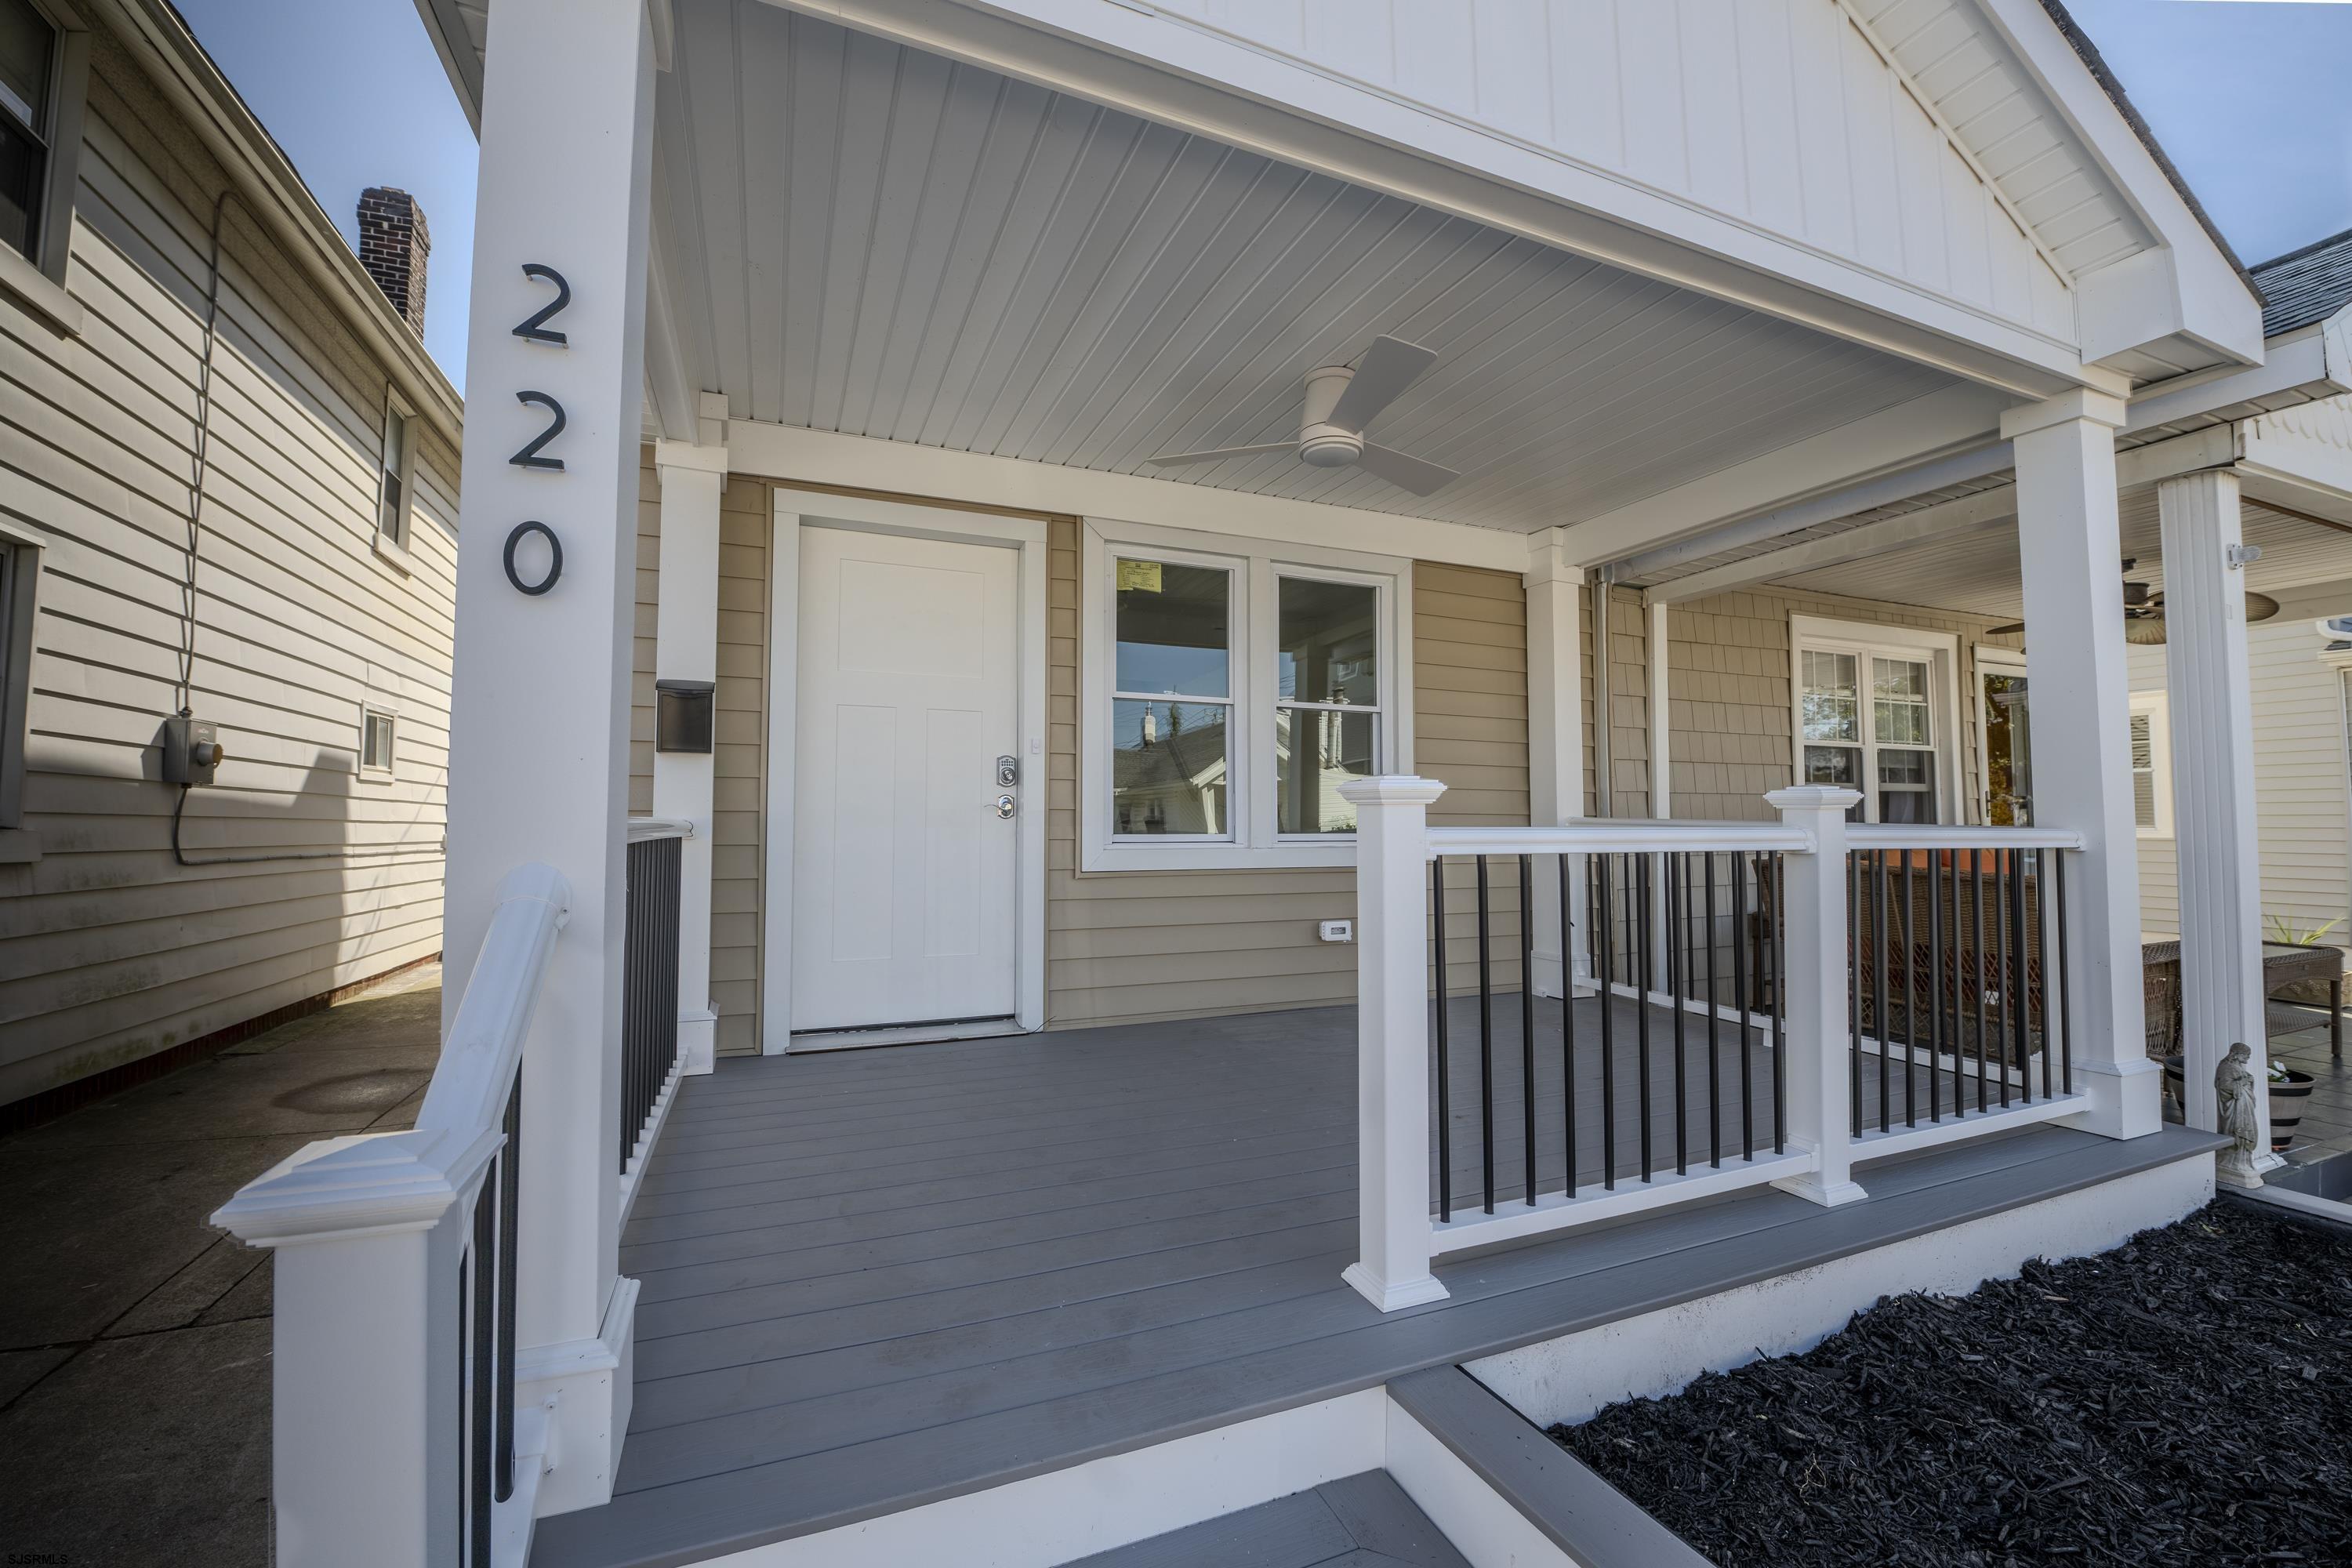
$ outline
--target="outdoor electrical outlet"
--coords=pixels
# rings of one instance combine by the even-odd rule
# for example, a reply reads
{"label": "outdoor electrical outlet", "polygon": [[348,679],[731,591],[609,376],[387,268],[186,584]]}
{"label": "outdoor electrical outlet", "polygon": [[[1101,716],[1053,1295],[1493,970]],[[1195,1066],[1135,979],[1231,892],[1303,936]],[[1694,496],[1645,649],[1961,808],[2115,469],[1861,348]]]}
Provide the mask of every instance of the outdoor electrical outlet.
{"label": "outdoor electrical outlet", "polygon": [[1325,942],[1351,943],[1354,940],[1353,920],[1329,920],[1318,922],[1318,938]]}
{"label": "outdoor electrical outlet", "polygon": [[176,716],[165,719],[162,739],[162,775],[164,782],[184,786],[213,784],[216,768],[225,754],[217,738],[215,724]]}

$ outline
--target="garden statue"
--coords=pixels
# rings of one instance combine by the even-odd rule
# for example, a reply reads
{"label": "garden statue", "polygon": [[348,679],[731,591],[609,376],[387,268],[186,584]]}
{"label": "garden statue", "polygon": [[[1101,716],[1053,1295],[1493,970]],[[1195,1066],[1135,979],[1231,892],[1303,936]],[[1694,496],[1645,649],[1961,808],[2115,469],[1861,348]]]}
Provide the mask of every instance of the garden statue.
{"label": "garden statue", "polygon": [[2242,1186],[2261,1186],[2258,1160],[2263,1140],[2259,1095],[2262,1091],[2250,1068],[2251,1052],[2246,1043],[2233,1043],[2216,1069],[2217,1130],[2232,1142],[2217,1154],[2217,1179]]}

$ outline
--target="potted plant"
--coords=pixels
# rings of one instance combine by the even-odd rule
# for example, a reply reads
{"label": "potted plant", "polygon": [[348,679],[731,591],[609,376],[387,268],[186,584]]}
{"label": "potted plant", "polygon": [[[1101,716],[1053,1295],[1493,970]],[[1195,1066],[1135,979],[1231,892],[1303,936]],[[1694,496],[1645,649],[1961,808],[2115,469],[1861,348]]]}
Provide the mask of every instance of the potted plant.
{"label": "potted plant", "polygon": [[[2273,1152],[2283,1152],[2291,1145],[2305,1103],[2316,1083],[2314,1076],[2288,1067],[2274,1058],[2268,1063],[2268,1089]],[[2185,1106],[2183,1058],[2176,1053],[2164,1058],[2167,1096],[2177,1105]]]}

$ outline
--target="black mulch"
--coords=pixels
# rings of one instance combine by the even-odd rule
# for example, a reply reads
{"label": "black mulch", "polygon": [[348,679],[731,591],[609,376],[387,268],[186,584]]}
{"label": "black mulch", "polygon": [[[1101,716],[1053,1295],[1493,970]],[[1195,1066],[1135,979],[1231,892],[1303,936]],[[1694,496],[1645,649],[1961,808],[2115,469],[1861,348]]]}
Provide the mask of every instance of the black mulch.
{"label": "black mulch", "polygon": [[1811,1352],[1705,1376],[1674,1398],[1622,1403],[1549,1435],[1722,1568],[1992,1568],[2005,1564],[2119,1563],[2157,1568],[2286,1563],[2352,1564],[2352,1232],[2233,1203],[2220,1203],[2097,1258],[2027,1268],[2020,1279],[1989,1283],[1969,1297],[1886,1299]]}

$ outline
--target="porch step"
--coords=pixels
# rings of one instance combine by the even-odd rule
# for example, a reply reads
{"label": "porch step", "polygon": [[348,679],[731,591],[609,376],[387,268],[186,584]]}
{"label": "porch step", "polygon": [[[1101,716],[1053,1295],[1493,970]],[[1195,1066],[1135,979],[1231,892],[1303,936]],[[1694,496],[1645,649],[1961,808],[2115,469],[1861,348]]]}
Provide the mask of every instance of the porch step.
{"label": "porch step", "polygon": [[1079,1560],[1065,1568],[1196,1568],[1206,1563],[1229,1568],[1468,1568],[1468,1563],[1385,1470],[1371,1470]]}
{"label": "porch step", "polygon": [[1392,1380],[1386,1387],[1390,1398],[1573,1563],[1591,1568],[1710,1568],[1706,1560],[1462,1369],[1445,1365]]}

